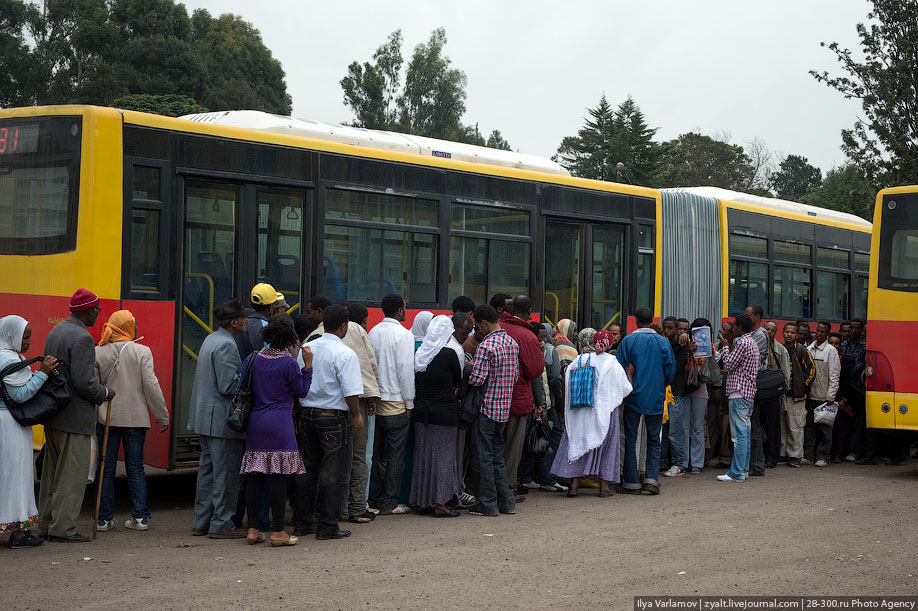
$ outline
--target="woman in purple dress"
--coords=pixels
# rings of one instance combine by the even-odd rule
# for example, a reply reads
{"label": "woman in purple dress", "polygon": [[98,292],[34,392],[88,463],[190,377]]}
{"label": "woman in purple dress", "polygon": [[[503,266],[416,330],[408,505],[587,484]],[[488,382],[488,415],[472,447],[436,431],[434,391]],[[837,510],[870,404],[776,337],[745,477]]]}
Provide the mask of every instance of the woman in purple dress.
{"label": "woman in purple dress", "polygon": [[246,450],[242,458],[241,473],[247,476],[246,493],[246,505],[249,524],[247,542],[251,544],[263,542],[265,538],[257,527],[260,501],[264,487],[268,486],[274,533],[268,538],[272,546],[295,545],[299,538],[286,532],[284,523],[288,484],[294,475],[306,473],[297,445],[293,417],[294,400],[306,396],[312,380],[312,354],[309,348],[302,348],[304,366],[301,370],[296,360],[301,349],[292,321],[288,315],[279,315],[272,318],[262,331],[262,338],[268,346],[249,356],[243,364],[240,383],[249,367],[253,367],[252,374],[253,405],[246,433]]}

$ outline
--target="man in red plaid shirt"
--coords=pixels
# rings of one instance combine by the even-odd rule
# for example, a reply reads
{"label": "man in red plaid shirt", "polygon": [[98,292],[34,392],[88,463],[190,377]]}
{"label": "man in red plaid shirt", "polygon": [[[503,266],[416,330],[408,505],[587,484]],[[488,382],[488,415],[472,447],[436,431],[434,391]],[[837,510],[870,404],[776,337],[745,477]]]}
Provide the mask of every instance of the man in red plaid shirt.
{"label": "man in red plaid shirt", "polygon": [[758,346],[750,334],[752,327],[752,319],[745,315],[738,315],[735,320],[735,325],[731,333],[724,325],[721,337],[730,344],[721,350],[721,357],[727,373],[725,392],[729,399],[729,410],[731,426],[735,433],[734,454],[730,470],[725,474],[717,476],[717,480],[729,482],[744,482],[749,471],[751,446],[751,418],[756,390],[756,381],[760,363],[760,355]]}
{"label": "man in red plaid shirt", "polygon": [[515,501],[508,483],[506,466],[504,460],[504,445],[503,432],[508,420],[514,385],[519,377],[519,345],[500,327],[498,314],[494,308],[486,304],[477,307],[474,313],[475,329],[485,336],[476,351],[473,368],[468,383],[473,386],[486,385],[479,416],[472,426],[473,459],[476,463],[477,481],[477,504],[470,508],[470,514],[485,516],[515,513]]}

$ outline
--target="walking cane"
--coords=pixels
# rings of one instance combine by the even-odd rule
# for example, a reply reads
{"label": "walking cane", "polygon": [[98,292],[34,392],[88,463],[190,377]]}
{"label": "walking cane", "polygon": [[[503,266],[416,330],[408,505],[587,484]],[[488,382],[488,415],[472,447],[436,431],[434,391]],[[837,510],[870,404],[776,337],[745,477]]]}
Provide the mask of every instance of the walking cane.
{"label": "walking cane", "polygon": [[103,476],[105,467],[107,444],[109,436],[109,425],[112,407],[111,400],[107,400],[107,405],[106,420],[104,430],[104,438],[100,449],[101,457],[101,463],[97,475],[97,489],[93,528],[92,535],[92,539],[96,539],[97,535],[101,501]]}

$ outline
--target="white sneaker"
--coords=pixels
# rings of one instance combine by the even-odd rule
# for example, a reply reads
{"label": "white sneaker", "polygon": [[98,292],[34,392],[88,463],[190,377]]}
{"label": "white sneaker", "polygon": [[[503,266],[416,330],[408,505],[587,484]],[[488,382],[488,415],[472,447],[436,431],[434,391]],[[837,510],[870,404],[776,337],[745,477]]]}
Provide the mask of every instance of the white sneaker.
{"label": "white sneaker", "polygon": [[114,520],[107,520],[99,519],[97,526],[97,532],[106,532],[112,530],[114,527]]}
{"label": "white sneaker", "polygon": [[149,529],[148,518],[135,518],[133,517],[125,521],[124,525],[126,528],[141,531],[145,531]]}
{"label": "white sneaker", "polygon": [[674,477],[683,475],[685,472],[680,466],[674,465],[662,474],[667,477]]}
{"label": "white sneaker", "polygon": [[729,482],[743,483],[746,480],[741,480],[732,478],[729,474],[723,474],[717,476],[717,481]]}
{"label": "white sneaker", "polygon": [[814,463],[816,467],[825,467],[828,465],[827,464],[826,460],[822,459],[817,459],[815,463]]}
{"label": "white sneaker", "polygon": [[845,462],[855,462],[857,459],[855,455],[853,454],[848,454],[844,459]]}
{"label": "white sneaker", "polygon": [[805,458],[802,458],[801,460],[801,464],[804,465],[809,465],[813,464],[812,461],[809,460]]}
{"label": "white sneaker", "polygon": [[408,505],[400,504],[390,512],[394,515],[405,514],[410,513],[411,509]]}
{"label": "white sneaker", "polygon": [[541,486],[533,480],[529,480],[531,481],[522,484],[525,488],[530,489],[537,489]]}
{"label": "white sneaker", "polygon": [[543,491],[552,492],[566,492],[568,489],[568,487],[556,482],[549,485],[542,486],[538,487]]}

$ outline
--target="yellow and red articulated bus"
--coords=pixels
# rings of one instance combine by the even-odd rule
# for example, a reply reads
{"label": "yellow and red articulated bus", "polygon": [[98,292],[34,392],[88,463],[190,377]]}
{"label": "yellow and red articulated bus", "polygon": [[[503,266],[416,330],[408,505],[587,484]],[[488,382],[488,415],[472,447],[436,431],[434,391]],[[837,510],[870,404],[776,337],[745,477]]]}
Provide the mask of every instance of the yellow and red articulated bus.
{"label": "yellow and red articulated bus", "polygon": [[122,307],[135,313],[143,340],[150,347],[171,415],[169,434],[147,433],[145,463],[167,469],[197,463],[198,438],[185,424],[197,357],[202,341],[214,328],[213,307],[232,296],[248,305],[251,286],[267,281],[284,294],[294,315],[309,296],[323,293],[335,301],[367,304],[372,325],[383,317],[377,306],[384,294],[400,292],[409,304],[409,321],[419,310],[450,311],[453,298],[463,294],[483,304],[495,293],[530,294],[539,317],[553,323],[568,317],[582,327],[605,328],[647,305],[659,316],[705,317],[714,322],[759,302],[771,319],[816,318],[838,323],[865,308],[869,223],[843,213],[721,190],[669,191],[572,177],[556,163],[540,157],[394,133],[327,125],[251,111],[213,112],[178,119],[86,105],[0,109],[0,315],[20,314],[33,324],[33,354],[38,354],[52,326],[69,315],[68,297],[81,286],[101,296],[104,313],[92,332],[97,339],[106,315]]}
{"label": "yellow and red articulated bus", "polygon": [[867,427],[918,432],[918,317],[918,185],[881,190],[877,196],[874,216],[869,300],[868,305],[866,391]]}

